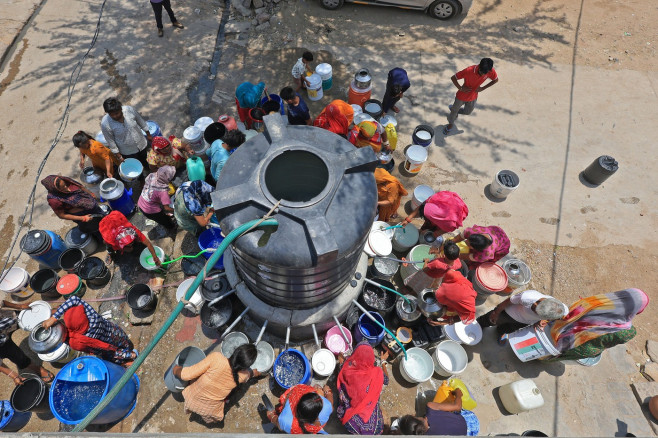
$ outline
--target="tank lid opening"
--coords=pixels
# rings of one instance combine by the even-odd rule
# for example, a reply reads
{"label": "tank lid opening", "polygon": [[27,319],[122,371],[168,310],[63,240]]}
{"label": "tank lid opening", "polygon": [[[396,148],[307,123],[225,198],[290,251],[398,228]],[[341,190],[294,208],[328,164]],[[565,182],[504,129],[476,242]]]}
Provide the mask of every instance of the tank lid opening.
{"label": "tank lid opening", "polygon": [[307,203],[315,198],[323,192],[329,183],[329,171],[327,166],[321,158],[315,154],[302,150],[290,150],[277,156],[266,166],[264,180],[266,189],[273,198],[294,203]]}

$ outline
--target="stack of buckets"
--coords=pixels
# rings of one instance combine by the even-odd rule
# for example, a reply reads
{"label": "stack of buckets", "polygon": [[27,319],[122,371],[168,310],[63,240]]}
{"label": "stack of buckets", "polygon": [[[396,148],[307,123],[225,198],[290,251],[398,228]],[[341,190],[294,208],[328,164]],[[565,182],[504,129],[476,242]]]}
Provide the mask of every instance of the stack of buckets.
{"label": "stack of buckets", "polygon": [[434,136],[434,131],[430,126],[424,125],[418,125],[415,129],[412,135],[413,144],[405,151],[406,160],[404,167],[408,173],[413,174],[419,173],[423,165],[427,161],[428,155],[428,148],[431,144]]}
{"label": "stack of buckets", "polygon": [[332,66],[327,63],[321,63],[316,67],[315,72],[316,74],[320,75],[322,82],[322,88],[324,91],[329,90],[332,86],[333,79],[332,78]]}
{"label": "stack of buckets", "polygon": [[59,235],[47,230],[30,230],[21,240],[21,249],[33,259],[39,263],[52,269],[59,270],[59,258],[61,254],[67,247],[63,240]]}
{"label": "stack of buckets", "polygon": [[19,267],[12,267],[11,269],[3,271],[0,277],[0,291],[7,293],[12,294],[13,298],[23,299],[27,298],[33,294],[33,291],[28,288],[30,280],[30,276],[27,271]]}

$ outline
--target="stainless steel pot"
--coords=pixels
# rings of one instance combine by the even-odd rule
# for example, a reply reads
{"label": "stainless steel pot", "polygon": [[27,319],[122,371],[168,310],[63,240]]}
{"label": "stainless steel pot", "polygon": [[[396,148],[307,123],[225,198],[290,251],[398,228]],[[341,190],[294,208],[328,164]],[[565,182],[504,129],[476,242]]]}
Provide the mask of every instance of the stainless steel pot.
{"label": "stainless steel pot", "polygon": [[119,199],[123,195],[124,189],[124,184],[120,181],[116,179],[112,178],[108,178],[103,180],[100,184],[100,195],[103,199],[108,200],[114,200]]}
{"label": "stainless steel pot", "polygon": [[83,169],[80,174],[80,179],[84,186],[89,190],[96,195],[100,195],[100,183],[104,178],[104,174],[96,169],[92,166],[88,166]]}
{"label": "stainless steel pot", "polygon": [[47,329],[42,327],[42,323],[37,324],[30,334],[28,341],[29,346],[36,354],[43,354],[50,353],[59,348],[64,341],[66,336],[66,328],[59,322]]}
{"label": "stainless steel pot", "polygon": [[417,322],[421,315],[421,313],[417,303],[417,297],[410,295],[406,295],[407,299],[411,302],[409,304],[401,297],[399,297],[396,303],[396,314],[400,320],[407,324],[411,324]]}
{"label": "stainless steel pot", "polygon": [[371,76],[367,68],[359,69],[355,75],[355,84],[357,88],[362,89],[366,89],[370,87],[371,83]]}
{"label": "stainless steel pot", "polygon": [[419,310],[422,314],[428,318],[438,318],[442,316],[444,312],[443,308],[436,299],[434,289],[426,288],[419,293],[419,297],[417,301]]}

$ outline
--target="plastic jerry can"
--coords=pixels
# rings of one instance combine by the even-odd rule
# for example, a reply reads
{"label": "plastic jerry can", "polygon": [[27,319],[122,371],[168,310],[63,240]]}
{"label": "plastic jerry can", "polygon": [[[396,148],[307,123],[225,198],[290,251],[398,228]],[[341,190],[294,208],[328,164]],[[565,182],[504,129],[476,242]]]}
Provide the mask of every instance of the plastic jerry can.
{"label": "plastic jerry can", "polygon": [[205,168],[204,164],[201,158],[195,156],[188,158],[186,162],[186,166],[188,174],[188,179],[191,181],[200,180],[204,180],[206,175]]}
{"label": "plastic jerry can", "polygon": [[538,408],[544,405],[544,400],[540,390],[531,379],[524,379],[504,385],[499,388],[499,395],[502,403],[506,410],[512,414],[516,414]]}

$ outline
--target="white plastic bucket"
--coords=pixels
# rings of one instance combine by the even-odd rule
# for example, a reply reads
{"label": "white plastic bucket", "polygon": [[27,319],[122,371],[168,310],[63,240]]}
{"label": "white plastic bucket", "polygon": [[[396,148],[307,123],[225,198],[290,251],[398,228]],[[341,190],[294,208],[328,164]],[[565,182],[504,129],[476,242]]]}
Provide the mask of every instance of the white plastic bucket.
{"label": "white plastic bucket", "polygon": [[214,121],[211,117],[203,116],[205,117],[201,117],[195,121],[194,126],[195,127],[201,131],[202,134],[208,126],[213,123],[214,123]]}
{"label": "white plastic bucket", "polygon": [[436,193],[430,186],[424,185],[419,185],[413,189],[413,193],[412,202],[413,209],[417,208],[430,197]]}
{"label": "white plastic bucket", "polygon": [[119,174],[122,180],[127,183],[130,183],[138,179],[141,175],[143,170],[143,166],[141,162],[137,159],[133,158],[127,158],[120,164],[119,169]]}
{"label": "white plastic bucket", "polygon": [[392,246],[391,239],[385,231],[375,230],[370,232],[367,243],[366,244],[369,248],[371,252],[377,256],[384,257],[390,255],[392,251]]}
{"label": "white plastic bucket", "polygon": [[[185,305],[185,308],[194,313],[197,314],[199,313],[204,302],[199,286]],[[178,287],[176,293],[176,298],[179,303],[183,297],[187,290],[194,281],[195,277],[184,280]]]}
{"label": "white plastic bucket", "polygon": [[320,75],[322,82],[322,89],[327,90],[331,88],[333,80],[332,79],[332,70],[333,70],[331,65],[327,63],[321,63],[316,66],[315,73]]}
{"label": "white plastic bucket", "polygon": [[354,112],[354,116],[356,116],[358,114],[363,113],[363,109],[360,105],[356,104],[351,104],[352,109],[353,107]]}
{"label": "white plastic bucket", "polygon": [[468,345],[470,346],[478,344],[482,339],[482,327],[476,322],[469,324],[465,324],[460,321],[454,324],[443,326],[443,332],[448,339],[458,343]]}
{"label": "white plastic bucket", "polygon": [[413,145],[406,149],[405,153],[406,159],[404,167],[407,172],[414,174],[420,172],[422,166],[428,157],[428,153],[426,149],[422,146],[417,145]]}
{"label": "white plastic bucket", "polygon": [[434,364],[434,371],[441,376],[447,377],[460,374],[466,369],[468,362],[468,358],[465,350],[461,345],[451,340],[445,340],[438,344],[432,357]]}
{"label": "white plastic bucket", "polygon": [[336,360],[334,355],[331,351],[327,349],[321,348],[314,353],[311,360],[312,367],[314,372],[318,375],[322,377],[330,376],[333,372],[335,368],[336,364]]}
{"label": "white plastic bucket", "polygon": [[38,354],[39,359],[45,362],[67,363],[76,358],[77,352],[71,348],[66,343],[62,343],[57,349],[52,352],[44,354]]}
{"label": "white plastic bucket", "polygon": [[560,354],[549,339],[542,328],[536,328],[533,324],[509,334],[508,338],[509,344],[516,356],[523,362],[527,362],[536,359],[548,356],[556,356]]}
{"label": "white plastic bucket", "polygon": [[[423,244],[415,246],[411,249],[407,255],[406,260],[410,261],[422,261],[427,258],[433,258],[429,255],[430,245]],[[423,269],[423,264],[417,263],[410,263],[406,264],[400,264],[400,273],[403,281],[410,276]]]}
{"label": "white plastic bucket", "polygon": [[[505,198],[512,192],[517,189],[520,183],[519,178],[517,174],[509,170],[502,170],[497,172],[490,186],[490,191],[491,195],[497,198]],[[504,178],[509,177],[512,181],[513,186],[510,187],[504,184],[501,180],[501,178],[506,179]]]}
{"label": "white plastic bucket", "polygon": [[203,136],[203,132],[198,128],[194,126],[190,126],[183,131],[183,137],[186,141],[196,153],[203,151],[206,145]]}
{"label": "white plastic bucket", "polygon": [[0,291],[12,294],[22,300],[30,296],[35,292],[28,288],[30,277],[27,271],[19,267],[12,267],[11,269],[3,271],[0,283]]}
{"label": "white plastic bucket", "polygon": [[21,310],[18,317],[18,324],[20,328],[26,331],[31,332],[37,325],[50,318],[51,314],[51,306],[45,301],[37,300],[32,302],[29,309]]}
{"label": "white plastic bucket", "polygon": [[307,86],[307,90],[308,98],[312,101],[317,101],[323,98],[322,81],[322,77],[316,73],[311,75],[307,78],[310,84]]}
{"label": "white plastic bucket", "polygon": [[[141,266],[145,269],[150,271],[155,270],[160,268],[153,262],[153,258],[148,248],[144,248],[140,254],[140,258],[139,259]],[[155,252],[157,256],[160,261],[165,261],[165,254],[163,249],[157,246],[153,246]]]}
{"label": "white plastic bucket", "polygon": [[421,383],[430,380],[434,371],[434,366],[431,355],[423,349],[416,347],[414,347],[407,350],[407,358],[402,357],[400,361],[400,373],[404,379],[411,383]]}

